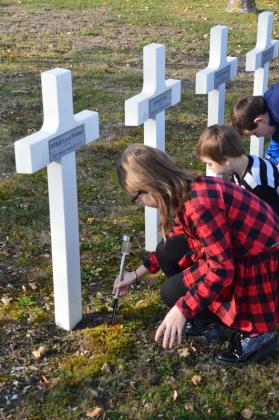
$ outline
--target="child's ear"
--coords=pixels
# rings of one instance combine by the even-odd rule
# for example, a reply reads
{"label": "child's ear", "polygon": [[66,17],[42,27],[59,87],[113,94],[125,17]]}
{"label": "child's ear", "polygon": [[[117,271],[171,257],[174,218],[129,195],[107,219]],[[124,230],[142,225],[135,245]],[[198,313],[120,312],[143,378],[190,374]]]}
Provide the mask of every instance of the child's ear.
{"label": "child's ear", "polygon": [[224,159],[223,164],[228,165],[230,165],[231,161],[231,158],[227,156],[224,156]]}
{"label": "child's ear", "polygon": [[264,117],[261,115],[257,116],[254,120],[254,124],[258,126],[260,124],[264,122]]}

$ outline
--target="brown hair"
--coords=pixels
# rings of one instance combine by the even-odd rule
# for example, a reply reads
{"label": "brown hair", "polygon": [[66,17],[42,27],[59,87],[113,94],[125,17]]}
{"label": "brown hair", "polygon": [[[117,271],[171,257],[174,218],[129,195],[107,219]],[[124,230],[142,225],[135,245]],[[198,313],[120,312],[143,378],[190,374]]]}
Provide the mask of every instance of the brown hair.
{"label": "brown hair", "polygon": [[172,219],[175,213],[180,211],[184,203],[189,197],[189,193],[192,181],[199,178],[181,168],[165,153],[155,148],[140,144],[134,144],[129,146],[124,152],[118,165],[117,170],[118,179],[121,186],[128,192],[134,192],[143,191],[151,194],[156,203],[160,213],[160,222],[163,233],[167,233]]}
{"label": "brown hair", "polygon": [[254,122],[255,118],[266,113],[268,111],[266,105],[265,101],[263,96],[250,96],[240,100],[240,101],[233,106],[231,116],[232,124],[234,128],[238,130],[240,134],[244,134],[246,130],[247,131],[251,131],[257,127]]}
{"label": "brown hair", "polygon": [[225,125],[218,125],[216,124],[204,129],[199,138],[198,142],[196,146],[196,153],[198,158],[205,157],[209,158],[218,163],[222,164],[225,160],[226,157],[238,157],[245,153],[245,149],[239,134],[235,129],[229,126]]}

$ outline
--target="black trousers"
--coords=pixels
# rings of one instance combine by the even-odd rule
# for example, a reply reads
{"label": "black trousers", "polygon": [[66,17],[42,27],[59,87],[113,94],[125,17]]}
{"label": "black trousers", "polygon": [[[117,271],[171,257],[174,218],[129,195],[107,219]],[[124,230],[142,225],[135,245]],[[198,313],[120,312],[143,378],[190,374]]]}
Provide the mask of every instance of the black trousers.
{"label": "black trousers", "polygon": [[[161,286],[160,290],[161,298],[166,305],[173,307],[179,298],[183,296],[187,293],[187,288],[184,284],[183,279],[183,273],[178,264],[179,261],[183,256],[191,253],[184,235],[182,234],[171,238],[167,238],[166,241],[162,241],[157,245],[156,252],[157,259],[161,269],[166,274],[167,278]],[[204,324],[212,323],[213,322],[222,324],[221,320],[209,310],[206,310],[196,315],[195,320]]]}

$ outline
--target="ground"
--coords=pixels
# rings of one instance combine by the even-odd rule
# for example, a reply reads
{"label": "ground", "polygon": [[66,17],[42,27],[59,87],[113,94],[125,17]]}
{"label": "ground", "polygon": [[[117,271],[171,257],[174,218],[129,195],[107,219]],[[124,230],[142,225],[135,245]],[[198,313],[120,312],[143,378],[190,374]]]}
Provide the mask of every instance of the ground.
{"label": "ground", "polygon": [[[195,158],[194,145],[207,120],[207,97],[195,94],[195,73],[208,64],[209,31],[216,23],[229,26],[229,54],[239,58],[239,73],[237,79],[228,83],[226,99],[226,123],[229,119],[231,105],[240,97],[253,92],[253,74],[245,72],[245,54],[256,45],[257,14],[238,15],[226,12],[224,1],[153,1],[133,0],[121,1],[68,0],[58,1],[1,1],[0,46],[1,101],[0,156],[1,177],[0,182],[0,280],[0,415],[4,419],[47,419],[120,418],[231,419],[246,418],[279,419],[279,384],[278,351],[261,363],[251,365],[241,370],[217,366],[213,360],[218,346],[211,347],[184,340],[180,348],[166,352],[154,342],[154,332],[167,310],[160,301],[158,289],[163,276],[159,274],[146,279],[142,285],[120,301],[117,325],[110,327],[112,298],[111,289],[119,268],[122,234],[134,234],[132,253],[127,260],[127,269],[133,269],[141,262],[144,255],[143,211],[130,205],[129,198],[117,185],[115,166],[122,151],[130,142],[143,142],[143,128],[124,127],[124,101],[142,90],[142,47],[151,42],[165,43],[167,78],[182,79],[182,102],[166,112],[166,150],[183,166],[204,171],[204,167]],[[42,122],[40,73],[56,66],[72,70],[75,113],[85,109],[99,111],[101,139],[77,152],[77,162],[83,305],[84,318],[81,324],[71,333],[55,327],[54,318],[48,200],[46,169],[30,176],[15,173],[13,142],[40,129]],[[258,0],[257,9],[274,11],[273,37],[278,39],[278,6],[276,1]],[[270,64],[270,84],[276,80],[278,59]]]}

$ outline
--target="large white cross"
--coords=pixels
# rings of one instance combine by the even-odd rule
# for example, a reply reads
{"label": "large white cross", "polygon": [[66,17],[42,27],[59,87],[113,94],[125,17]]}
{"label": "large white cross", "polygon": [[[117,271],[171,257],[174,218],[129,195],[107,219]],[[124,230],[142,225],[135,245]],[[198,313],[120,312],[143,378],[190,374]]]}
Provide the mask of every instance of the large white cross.
{"label": "large white cross", "polygon": [[54,288],[55,320],[57,325],[67,330],[71,330],[82,318],[80,263],[78,217],[75,150],[99,137],[99,124],[98,113],[86,110],[74,115],[73,109],[71,71],[57,68],[42,73],[42,93],[44,117],[43,125],[40,131],[15,142],[16,171],[20,173],[31,174],[47,166],[50,215],[51,238]]}
{"label": "large white cross", "polygon": [[[210,29],[210,40],[209,63],[207,67],[196,74],[196,94],[208,94],[208,126],[215,124],[224,124],[225,97],[225,82],[237,76],[237,70],[238,60],[234,57],[227,57],[228,28],[225,26],[217,25]],[[207,175],[215,175],[208,167],[207,169]]]}
{"label": "large white cross", "polygon": [[[157,148],[163,151],[165,150],[165,110],[181,101],[181,81],[172,79],[165,80],[165,46],[160,44],[153,43],[144,47],[143,52],[143,88],[141,93],[125,101],[125,126],[136,126],[144,124],[144,144]],[[158,233],[159,217],[159,211],[150,207],[145,207],[145,248],[149,251],[154,251],[160,238]]]}
{"label": "large white cross", "polygon": [[[259,15],[258,20],[257,40],[256,47],[246,54],[246,71],[254,71],[254,82],[253,95],[263,95],[268,88],[269,70],[269,62],[278,56],[279,46],[279,40],[272,40],[272,30],[273,12],[264,12]],[[251,136],[250,143],[250,153],[262,157],[264,149],[264,137],[258,138],[255,136]]]}

